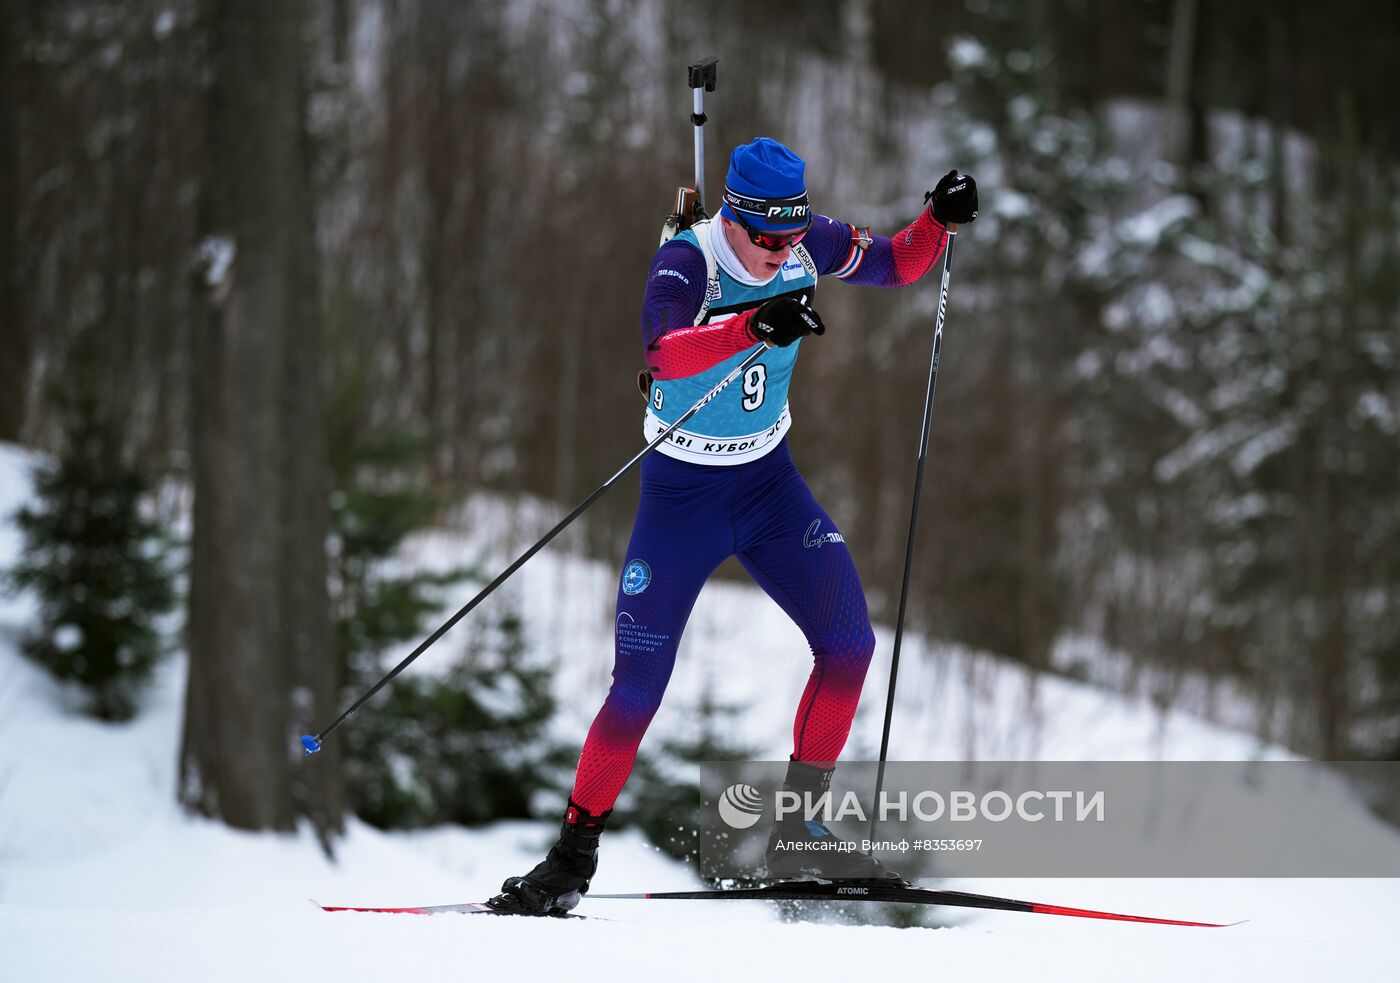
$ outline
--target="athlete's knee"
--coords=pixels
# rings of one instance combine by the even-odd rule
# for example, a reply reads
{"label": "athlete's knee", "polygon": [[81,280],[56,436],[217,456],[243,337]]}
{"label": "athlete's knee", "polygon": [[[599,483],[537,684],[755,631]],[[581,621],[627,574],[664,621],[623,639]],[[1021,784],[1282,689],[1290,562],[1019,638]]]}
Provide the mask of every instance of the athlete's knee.
{"label": "athlete's knee", "polygon": [[650,653],[635,651],[629,646],[619,645],[613,672],[613,680],[603,708],[615,725],[645,730],[660,706],[669,681],[674,661],[674,650],[660,649]]}
{"label": "athlete's knee", "polygon": [[660,707],[665,689],[665,682],[640,674],[616,673],[604,704],[603,712],[608,715],[614,727],[644,731]]}
{"label": "athlete's knee", "polygon": [[855,634],[855,642],[852,652],[853,663],[857,664],[862,675],[866,672],[872,660],[875,648],[875,638],[873,627],[867,617],[860,625]]}
{"label": "athlete's knee", "polygon": [[832,627],[813,646],[815,655],[826,671],[834,672],[853,677],[863,678],[872,660],[875,647],[875,635],[868,617]]}

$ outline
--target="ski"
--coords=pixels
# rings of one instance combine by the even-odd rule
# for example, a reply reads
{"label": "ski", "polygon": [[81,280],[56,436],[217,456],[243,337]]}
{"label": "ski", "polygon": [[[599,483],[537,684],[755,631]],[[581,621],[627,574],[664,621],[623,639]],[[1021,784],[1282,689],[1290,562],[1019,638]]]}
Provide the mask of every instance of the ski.
{"label": "ski", "polygon": [[[516,913],[500,911],[480,902],[426,906],[379,907],[373,906],[333,906],[323,905],[313,899],[311,903],[324,912],[347,912],[424,915],[455,914],[484,914],[502,916],[510,916]],[[562,918],[573,918],[582,919],[586,917],[568,912],[554,915],[531,917]]]}
{"label": "ski", "polygon": [[[920,904],[1053,915],[1185,927],[1230,927],[1243,922],[1217,923],[1128,914],[1024,901],[957,891],[920,888],[895,884],[860,884],[819,881],[789,881],[760,886],[683,891],[604,894],[588,894],[585,900],[730,900],[845,901]],[[513,913],[499,911],[482,902],[427,906],[380,907],[328,906],[313,901],[322,911],[430,915],[452,913],[508,916]],[[586,918],[591,916],[566,913],[542,917],[561,918]]]}
{"label": "ski", "polygon": [[1228,927],[1242,923],[1215,923],[1126,914],[1016,900],[956,891],[919,888],[894,884],[887,885],[876,883],[859,884],[819,881],[793,881],[753,887],[724,888],[707,890],[587,895],[588,900],[794,900],[883,902],[949,906],[1043,914],[1188,927]]}

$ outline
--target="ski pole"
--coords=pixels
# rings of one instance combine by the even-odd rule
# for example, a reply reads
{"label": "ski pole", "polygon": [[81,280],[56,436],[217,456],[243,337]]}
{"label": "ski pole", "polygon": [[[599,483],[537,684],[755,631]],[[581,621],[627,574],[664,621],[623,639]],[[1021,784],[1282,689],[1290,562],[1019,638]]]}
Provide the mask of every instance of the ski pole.
{"label": "ski pole", "polygon": [[521,555],[471,600],[428,637],[320,733],[302,736],[300,743],[308,755],[320,750],[323,741],[347,719],[494,591],[604,494],[611,486],[726,388],[768,350],[767,345],[759,345],[755,350],[679,418],[654,438],[638,453],[538,541]]}
{"label": "ski pole", "polygon": [[899,662],[913,560],[920,499],[922,491],[939,359],[944,326],[956,227],[949,225],[934,338],[926,394],[903,573],[889,681],[870,830],[870,839],[874,839],[887,758]]}

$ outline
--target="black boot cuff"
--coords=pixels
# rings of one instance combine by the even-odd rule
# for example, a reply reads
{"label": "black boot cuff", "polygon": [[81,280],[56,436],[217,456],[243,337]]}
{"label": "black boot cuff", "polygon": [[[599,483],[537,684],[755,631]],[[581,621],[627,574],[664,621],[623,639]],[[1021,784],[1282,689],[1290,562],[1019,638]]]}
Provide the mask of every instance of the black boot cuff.
{"label": "black boot cuff", "polygon": [[580,835],[598,835],[603,831],[612,813],[611,809],[598,814],[593,814],[589,812],[570,798],[564,819],[564,828]]}
{"label": "black boot cuff", "polygon": [[823,793],[829,790],[834,767],[829,767],[822,764],[805,763],[790,759],[784,784],[793,791]]}

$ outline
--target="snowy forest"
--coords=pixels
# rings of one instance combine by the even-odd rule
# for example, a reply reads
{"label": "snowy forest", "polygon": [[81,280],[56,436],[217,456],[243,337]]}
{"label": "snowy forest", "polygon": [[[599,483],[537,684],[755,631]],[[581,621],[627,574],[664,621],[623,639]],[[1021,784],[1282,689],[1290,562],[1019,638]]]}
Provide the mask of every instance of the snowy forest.
{"label": "snowy forest", "polygon": [[[889,235],[913,219],[938,177],[955,166],[977,177],[982,213],[958,235],[908,627],[1013,661],[1038,676],[1076,679],[1225,722],[1311,758],[1393,759],[1400,756],[1400,125],[1394,101],[1400,6],[1356,0],[998,0],[777,2],[630,0],[6,0],[0,7],[0,437],[56,461],[20,521],[31,547],[9,580],[46,598],[35,656],[93,688],[95,714],[117,720],[140,711],[143,675],[172,647],[191,653],[177,794],[186,808],[242,828],[286,829],[308,816],[330,843],[348,811],[387,826],[556,814],[559,798],[532,801],[530,789],[566,789],[577,744],[551,734],[553,661],[523,658],[529,625],[507,605],[481,610],[460,664],[445,676],[403,676],[305,766],[294,738],[323,726],[449,614],[444,598],[497,573],[466,554],[427,571],[401,561],[409,537],[458,522],[472,500],[561,517],[641,448],[639,300],[662,220],[693,171],[687,63],[717,53],[720,84],[707,98],[708,187],[718,188],[730,148],[763,133],[803,154],[815,211]],[[824,285],[814,301],[828,326],[793,381],[793,455],[851,545],[876,621],[894,621],[937,293],[935,277],[904,291]],[[74,601],[74,582],[97,594],[95,566],[62,565],[86,544],[143,557],[104,596],[122,611],[108,671],[97,671],[101,635],[59,629],[106,616]],[[552,548],[621,568],[637,489],[633,475]],[[732,708],[699,696],[707,726],[673,756],[744,752]],[[123,530],[61,522],[104,494],[128,521]],[[748,580],[732,561],[719,577]]]}

